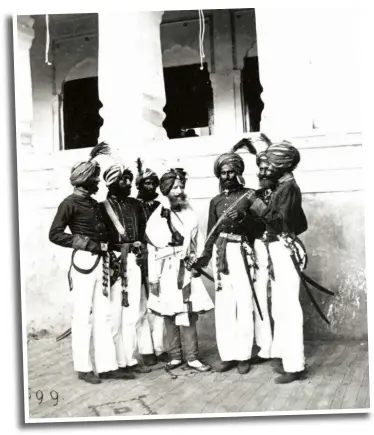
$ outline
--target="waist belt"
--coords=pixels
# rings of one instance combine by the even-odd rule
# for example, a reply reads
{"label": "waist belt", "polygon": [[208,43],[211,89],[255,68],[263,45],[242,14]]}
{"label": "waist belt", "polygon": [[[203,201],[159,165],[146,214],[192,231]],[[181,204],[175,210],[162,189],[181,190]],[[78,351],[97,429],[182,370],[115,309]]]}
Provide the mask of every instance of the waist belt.
{"label": "waist belt", "polygon": [[252,292],[253,297],[261,319],[264,320],[254,286],[254,278],[252,277],[252,273],[256,267],[254,255],[253,251],[249,245],[246,237],[241,235],[221,233],[216,241],[217,255],[216,259],[217,271],[217,281],[216,290],[218,291],[222,290],[221,278],[221,274],[228,275],[229,273],[226,250],[228,242],[240,243],[240,251],[241,255]]}
{"label": "waist belt", "polygon": [[229,271],[227,260],[227,255],[226,251],[227,247],[227,243],[231,242],[236,243],[241,243],[246,242],[246,237],[241,235],[231,234],[221,232],[216,241],[217,254],[216,256],[217,276],[218,282],[217,287],[217,291],[222,290],[220,279],[221,274],[228,275]]}
{"label": "waist belt", "polygon": [[[266,239],[266,243],[272,243],[278,241],[279,241],[279,239],[278,235],[275,234],[264,233],[263,239],[262,237],[262,239],[263,241],[265,237]],[[266,237],[265,235],[266,234]]]}
{"label": "waist belt", "polygon": [[99,263],[101,258],[103,259],[102,268],[103,275],[102,284],[102,292],[104,296],[108,297],[108,290],[109,264],[109,257],[107,252],[105,252],[101,255],[97,255],[96,259],[92,267],[88,269],[81,268],[74,263],[74,258],[77,252],[76,248],[72,253],[70,267],[68,272],[68,276],[69,288],[71,292],[73,289],[73,281],[71,275],[72,267],[80,273],[87,275],[91,273],[95,270]]}
{"label": "waist belt", "polygon": [[234,234],[230,234],[222,232],[222,233],[219,234],[219,238],[223,238],[228,240],[226,241],[235,242],[240,242],[245,241],[247,240],[245,236],[241,235]]}

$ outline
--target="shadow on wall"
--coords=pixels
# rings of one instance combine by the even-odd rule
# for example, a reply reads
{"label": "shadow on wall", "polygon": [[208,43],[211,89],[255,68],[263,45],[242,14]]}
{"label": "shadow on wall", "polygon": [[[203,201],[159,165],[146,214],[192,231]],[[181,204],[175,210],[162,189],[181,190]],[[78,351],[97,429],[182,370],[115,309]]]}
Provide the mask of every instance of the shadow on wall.
{"label": "shadow on wall", "polygon": [[349,192],[347,193],[330,193],[314,195],[305,195],[304,202],[309,224],[309,229],[302,238],[309,253],[309,265],[306,271],[313,279],[335,292],[335,297],[329,297],[319,292],[315,291],[316,298],[331,323],[330,327],[322,321],[312,306],[304,289],[301,290],[301,300],[304,311],[304,329],[306,339],[352,339],[367,340],[367,295],[365,271],[365,247],[364,194],[360,192]]}

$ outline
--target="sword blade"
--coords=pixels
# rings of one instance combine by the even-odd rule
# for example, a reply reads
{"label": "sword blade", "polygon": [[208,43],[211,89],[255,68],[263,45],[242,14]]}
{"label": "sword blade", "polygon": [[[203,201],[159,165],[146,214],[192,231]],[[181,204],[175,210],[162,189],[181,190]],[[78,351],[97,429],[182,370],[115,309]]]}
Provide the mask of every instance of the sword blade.
{"label": "sword blade", "polygon": [[196,269],[198,272],[212,282],[214,282],[214,278],[209,274],[203,270],[201,269]]}
{"label": "sword blade", "polygon": [[66,338],[71,335],[72,330],[71,329],[71,328],[67,329],[66,331],[56,338],[56,342],[60,341]]}
{"label": "sword blade", "polygon": [[322,292],[331,296],[334,296],[335,294],[335,293],[327,289],[321,285],[316,282],[311,278],[303,272],[301,272],[306,282],[307,282],[318,290]]}
{"label": "sword blade", "polygon": [[240,248],[246,271],[248,277],[252,292],[258,312],[262,321],[263,321],[263,317],[259,302],[257,296],[254,286],[254,284],[251,276],[249,267],[246,256],[245,248],[241,244]]}
{"label": "sword blade", "polygon": [[311,301],[321,318],[329,325],[331,324],[319,306],[313,295],[306,282],[303,275],[300,271],[298,267],[297,261],[293,255],[290,255],[292,261],[296,270],[305,289]]}

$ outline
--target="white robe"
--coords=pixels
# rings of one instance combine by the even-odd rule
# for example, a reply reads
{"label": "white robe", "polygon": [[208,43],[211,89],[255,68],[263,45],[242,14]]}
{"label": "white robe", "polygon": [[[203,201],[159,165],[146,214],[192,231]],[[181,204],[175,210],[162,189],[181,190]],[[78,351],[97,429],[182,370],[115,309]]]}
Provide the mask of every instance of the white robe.
{"label": "white robe", "polygon": [[[182,290],[178,288],[177,281],[181,259],[183,259],[192,252],[199,254],[202,247],[200,235],[198,228],[198,222],[194,211],[190,208],[175,213],[171,211],[171,222],[184,238],[183,246],[174,248],[167,245],[171,242],[172,235],[165,219],[161,215],[162,206],[159,206],[150,217],[147,224],[146,233],[151,245],[149,245],[148,270],[150,283],[160,282],[160,295],[156,296],[150,292],[148,306],[150,310],[163,316],[184,315],[188,312],[188,305],[184,303]],[[184,278],[183,287],[191,283],[191,294],[189,300],[192,305],[192,311],[196,313],[205,312],[215,307],[201,279],[192,277],[191,273],[186,268]]]}

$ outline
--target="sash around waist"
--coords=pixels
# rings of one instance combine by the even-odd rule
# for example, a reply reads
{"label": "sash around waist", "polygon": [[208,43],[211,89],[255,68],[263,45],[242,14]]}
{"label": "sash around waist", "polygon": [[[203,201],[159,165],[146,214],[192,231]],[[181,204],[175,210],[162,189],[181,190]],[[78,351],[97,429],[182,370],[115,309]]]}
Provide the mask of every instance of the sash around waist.
{"label": "sash around waist", "polygon": [[240,242],[247,241],[247,240],[246,236],[234,234],[232,234],[221,232],[218,237],[218,238],[222,238],[227,239],[227,242]]}

